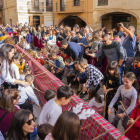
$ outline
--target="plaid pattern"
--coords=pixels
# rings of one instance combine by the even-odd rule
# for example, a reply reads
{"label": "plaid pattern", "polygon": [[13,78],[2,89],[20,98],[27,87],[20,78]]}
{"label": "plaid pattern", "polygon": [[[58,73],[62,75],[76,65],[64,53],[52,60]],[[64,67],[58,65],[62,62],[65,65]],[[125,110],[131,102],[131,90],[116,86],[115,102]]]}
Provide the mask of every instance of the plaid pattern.
{"label": "plaid pattern", "polygon": [[99,84],[100,82],[104,77],[102,73],[101,73],[99,69],[94,66],[90,64],[89,63],[86,69],[87,77],[88,81],[87,79],[87,83],[86,87],[88,88],[91,86],[92,82],[95,86]]}
{"label": "plaid pattern", "polygon": [[[107,121],[101,116],[97,113],[96,113],[86,120],[82,120],[82,124],[79,136],[79,140],[91,140],[100,134],[105,132],[108,131],[109,131],[107,134],[99,138],[101,140],[116,140],[121,134],[122,133],[115,128]],[[57,90],[58,87],[62,85],[63,85],[63,83],[49,72],[34,59],[28,54],[23,58],[28,62],[32,69],[32,74],[34,75],[39,74],[43,72],[46,72],[40,75],[36,76],[35,75],[34,83],[35,81],[35,86],[40,90],[44,92],[48,89],[52,89]],[[87,109],[92,108],[88,106],[85,102],[76,95],[75,94],[72,98],[71,102],[69,103],[65,106],[63,106],[63,111],[65,111],[69,109],[72,110],[72,107],[77,106],[75,105],[82,102],[84,103],[83,108],[83,109]],[[38,92],[40,98],[43,106],[45,104],[45,100],[43,96],[43,93]],[[16,46],[17,50],[19,53],[23,52],[23,54],[26,54],[20,47]],[[120,140],[128,140],[124,135]]]}

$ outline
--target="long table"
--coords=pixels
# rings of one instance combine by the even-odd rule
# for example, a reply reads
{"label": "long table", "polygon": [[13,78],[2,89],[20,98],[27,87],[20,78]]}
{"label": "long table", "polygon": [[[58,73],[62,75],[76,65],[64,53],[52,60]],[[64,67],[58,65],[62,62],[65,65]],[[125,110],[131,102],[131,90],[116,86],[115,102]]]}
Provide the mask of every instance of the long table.
{"label": "long table", "polygon": [[[90,117],[86,120],[82,120],[82,124],[80,132],[79,137],[80,140],[91,140],[97,136],[107,131],[109,132],[98,139],[103,140],[116,140],[121,134],[121,132],[113,126],[100,115],[96,112],[95,114]],[[56,91],[57,91],[58,87],[59,87],[64,84],[63,83],[47,70],[45,68],[26,52],[21,48],[18,46],[16,46],[18,52],[20,53],[22,52],[26,61],[28,61],[29,66],[32,68],[32,73],[34,76],[34,82],[37,89],[41,91],[39,92],[38,93],[42,104],[43,106],[46,102],[44,98],[44,92],[48,89],[52,89]],[[72,98],[71,102],[64,106],[63,107],[63,111],[70,109],[72,110],[72,107],[76,106],[76,104],[81,103],[83,103],[83,109],[91,109],[93,108],[89,107],[87,103],[86,103],[75,94]],[[119,139],[122,140],[127,140],[129,139],[124,136],[123,136]]]}

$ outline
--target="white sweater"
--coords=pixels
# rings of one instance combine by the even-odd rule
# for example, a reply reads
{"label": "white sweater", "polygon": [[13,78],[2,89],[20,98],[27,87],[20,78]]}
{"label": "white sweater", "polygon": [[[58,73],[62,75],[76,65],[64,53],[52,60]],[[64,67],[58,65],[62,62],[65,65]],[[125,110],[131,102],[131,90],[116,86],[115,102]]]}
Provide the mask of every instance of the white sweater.
{"label": "white sweater", "polygon": [[39,117],[39,125],[43,124],[48,123],[54,126],[55,123],[61,114],[62,112],[62,107],[57,105],[55,102],[55,98],[50,100],[44,105],[44,106],[41,113]]}
{"label": "white sweater", "polygon": [[9,72],[9,65],[8,61],[4,60],[3,61],[3,66],[2,67],[0,79],[2,85],[4,82],[4,81],[8,83],[14,84],[15,80],[16,79],[12,78]]}
{"label": "white sweater", "polygon": [[12,74],[12,77],[19,80],[20,78],[19,69],[17,65],[13,63],[10,65],[10,66]]}
{"label": "white sweater", "polygon": [[102,103],[100,103],[96,102],[94,96],[89,102],[89,106],[93,107],[93,106],[97,108],[99,108],[103,106],[104,106],[104,95],[100,95],[102,100]]}
{"label": "white sweater", "polygon": [[34,93],[33,89],[29,86],[27,87],[25,87],[21,85],[20,84],[18,88],[20,95],[20,99],[19,97],[18,105],[24,104],[28,98],[28,97],[32,98],[30,99],[33,100],[37,106],[38,104],[39,106],[39,102],[35,94]]}

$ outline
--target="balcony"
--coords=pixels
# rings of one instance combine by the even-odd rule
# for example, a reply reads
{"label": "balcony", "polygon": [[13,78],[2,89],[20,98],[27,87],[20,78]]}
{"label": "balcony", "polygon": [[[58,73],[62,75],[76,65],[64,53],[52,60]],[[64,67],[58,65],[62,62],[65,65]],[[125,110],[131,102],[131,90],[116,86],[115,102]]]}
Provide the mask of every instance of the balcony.
{"label": "balcony", "polygon": [[29,14],[40,13],[40,14],[44,12],[44,2],[40,2],[36,3],[29,1],[28,3],[27,1],[28,11]]}
{"label": "balcony", "polygon": [[98,0],[98,6],[107,6],[108,4],[108,0]]}
{"label": "balcony", "polygon": [[78,1],[63,2],[57,2],[56,5],[56,12],[59,13],[73,13],[80,12],[84,12],[84,1],[80,1],[76,0]]}
{"label": "balcony", "polygon": [[50,2],[46,2],[46,11],[53,11],[53,5],[52,4],[54,3]]}

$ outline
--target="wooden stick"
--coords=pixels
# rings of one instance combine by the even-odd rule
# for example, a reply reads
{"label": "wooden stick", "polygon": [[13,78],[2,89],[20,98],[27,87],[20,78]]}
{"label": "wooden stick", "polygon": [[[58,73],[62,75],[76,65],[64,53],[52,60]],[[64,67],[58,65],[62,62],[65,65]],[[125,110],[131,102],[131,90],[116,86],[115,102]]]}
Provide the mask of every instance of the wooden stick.
{"label": "wooden stick", "polygon": [[93,140],[95,140],[105,134],[109,132],[110,131],[107,131],[103,133],[94,138]]}
{"label": "wooden stick", "polygon": [[24,57],[29,53],[31,52],[29,50],[27,53],[26,52],[24,56],[21,57],[23,58]]}
{"label": "wooden stick", "polygon": [[77,95],[80,96],[80,95],[83,91],[83,88],[79,94]]}
{"label": "wooden stick", "polygon": [[87,125],[86,126],[81,128],[80,130],[84,129],[92,124],[94,123],[92,123]]}
{"label": "wooden stick", "polygon": [[103,116],[105,119],[105,114],[106,102],[106,96],[107,92],[105,93],[103,94],[105,94],[104,101],[104,109]]}
{"label": "wooden stick", "polygon": [[45,93],[43,92],[32,86],[32,88],[33,88],[38,91],[42,93]]}
{"label": "wooden stick", "polygon": [[47,72],[49,72],[47,71],[49,70],[45,71],[39,74],[34,75],[34,77],[38,76]]}
{"label": "wooden stick", "polygon": [[117,140],[118,140],[131,128],[140,117],[140,114],[133,123],[126,129],[123,133]]}
{"label": "wooden stick", "polygon": [[[121,117],[121,120],[125,127],[126,127],[125,123],[123,121]],[[118,114],[117,110],[114,108],[115,112]]]}
{"label": "wooden stick", "polygon": [[130,119],[129,115],[128,115],[124,106],[122,102],[120,100],[120,102],[125,113],[129,119]]}

